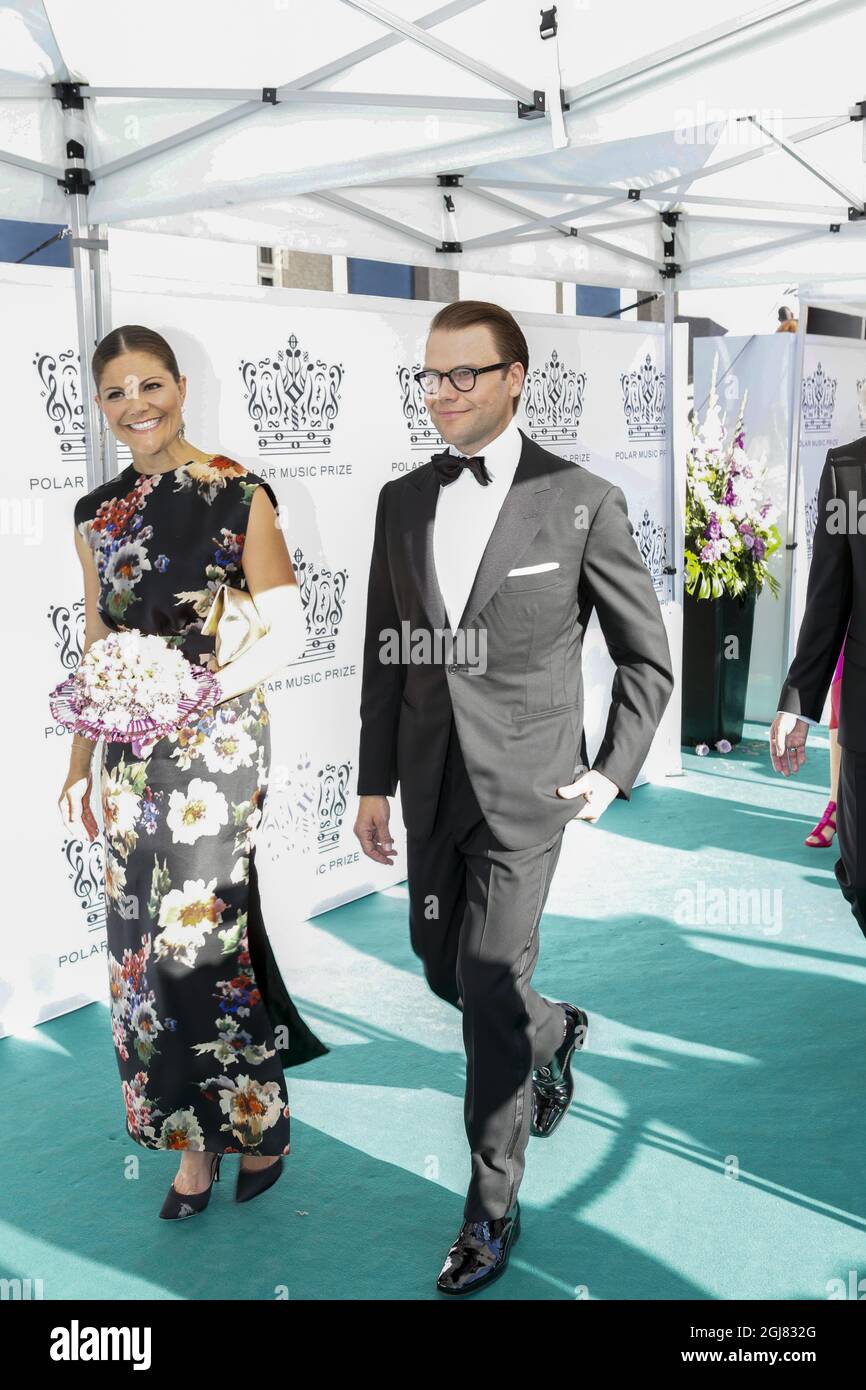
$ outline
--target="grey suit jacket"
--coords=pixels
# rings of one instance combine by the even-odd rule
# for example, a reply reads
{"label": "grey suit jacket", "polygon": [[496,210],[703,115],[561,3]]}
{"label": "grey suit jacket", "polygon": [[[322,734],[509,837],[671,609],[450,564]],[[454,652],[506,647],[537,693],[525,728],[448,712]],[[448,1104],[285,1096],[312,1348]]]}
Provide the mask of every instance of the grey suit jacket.
{"label": "grey suit jacket", "polygon": [[845,651],[840,697],[838,739],[840,746],[856,751],[866,751],[866,538],[866,435],[828,451],[819,484],[816,523],[804,611],[794,655],[776,707],[819,722],[843,642]]}
{"label": "grey suit jacket", "polygon": [[[467,770],[485,819],[506,848],[524,848],[547,841],[583,804],[558,798],[555,790],[586,769],[581,658],[583,633],[594,609],[616,668],[605,734],[593,766],[617,784],[619,797],[628,798],[674,686],[669,645],[652,581],[637,549],[622,490],[607,480],[542,448],[522,433],[523,446],[515,474],[479,566],[460,625],[467,637],[467,652],[450,661],[446,648],[437,660],[402,660],[383,660],[383,633],[398,631],[419,642],[450,631],[433,561],[433,523],[440,484],[431,463],[384,485],[379,495],[369,579],[362,687],[358,794],[393,795],[399,782],[405,827],[413,834],[429,834],[434,822],[452,710]],[[556,562],[558,568],[510,577],[509,570]]]}

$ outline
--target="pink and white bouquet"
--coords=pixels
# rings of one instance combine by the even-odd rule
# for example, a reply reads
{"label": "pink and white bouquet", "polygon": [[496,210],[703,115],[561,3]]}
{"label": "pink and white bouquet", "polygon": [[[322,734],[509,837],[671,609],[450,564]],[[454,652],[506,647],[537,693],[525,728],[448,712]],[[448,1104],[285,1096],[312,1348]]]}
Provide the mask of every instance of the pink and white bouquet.
{"label": "pink and white bouquet", "polygon": [[208,670],[193,664],[164,638],[129,628],[93,642],[74,673],[51,691],[49,698],[53,718],[73,732],[95,740],[101,737],[110,742],[131,743],[136,753],[178,727],[204,706],[219,699],[218,679]]}

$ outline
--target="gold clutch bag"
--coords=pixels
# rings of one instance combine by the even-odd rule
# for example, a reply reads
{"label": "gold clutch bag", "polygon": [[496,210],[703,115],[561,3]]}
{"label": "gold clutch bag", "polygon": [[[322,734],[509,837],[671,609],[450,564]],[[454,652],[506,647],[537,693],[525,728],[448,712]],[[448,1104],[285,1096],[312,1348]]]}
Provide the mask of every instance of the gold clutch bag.
{"label": "gold clutch bag", "polygon": [[215,636],[214,654],[219,665],[225,666],[251,648],[257,640],[269,630],[249,593],[222,583],[217,591],[201,630],[203,636]]}

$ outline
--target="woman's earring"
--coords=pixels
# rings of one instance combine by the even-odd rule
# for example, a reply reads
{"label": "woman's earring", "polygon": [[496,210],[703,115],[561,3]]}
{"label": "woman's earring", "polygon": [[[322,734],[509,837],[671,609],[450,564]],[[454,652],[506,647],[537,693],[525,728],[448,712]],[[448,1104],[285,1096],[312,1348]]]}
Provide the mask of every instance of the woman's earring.
{"label": "woman's earring", "polygon": [[185,424],[182,415],[181,417],[181,423],[177,432],[177,436],[180,440],[185,438]]}

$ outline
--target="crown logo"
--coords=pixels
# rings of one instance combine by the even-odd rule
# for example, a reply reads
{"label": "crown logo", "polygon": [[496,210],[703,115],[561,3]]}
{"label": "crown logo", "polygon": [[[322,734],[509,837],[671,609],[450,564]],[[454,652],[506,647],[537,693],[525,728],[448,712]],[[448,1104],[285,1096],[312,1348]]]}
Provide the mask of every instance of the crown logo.
{"label": "crown logo", "polygon": [[55,355],[51,353],[37,353],[32,360],[41,386],[40,394],[48,420],[59,442],[61,455],[64,460],[83,465],[86,461],[84,408],[81,395],[78,353],[70,349]]}
{"label": "crown logo", "polygon": [[644,562],[652,578],[655,590],[660,592],[664,586],[664,577],[663,570],[666,562],[667,542],[667,532],[664,526],[653,521],[646,507],[640,522],[635,531],[634,538]]}
{"label": "crown logo", "polygon": [[55,633],[55,647],[60,648],[60,657],[63,668],[68,671],[76,669],[81,659],[83,651],[85,616],[84,599],[75,602],[70,609],[66,604],[58,604],[48,609],[47,614]]}
{"label": "crown logo", "polygon": [[349,761],[338,765],[329,763],[319,770],[318,831],[317,840],[319,853],[327,853],[335,849],[339,844],[342,825],[348,802],[348,786],[351,769]]}
{"label": "crown logo", "polygon": [[619,374],[623,400],[623,409],[629,439],[648,440],[663,439],[665,434],[664,412],[665,408],[665,376],[654,364],[649,351],[638,370]]}
{"label": "crown logo", "polygon": [[280,859],[285,850],[308,854],[315,843],[317,828],[316,809],[318,801],[318,788],[310,757],[303,753],[293,767],[272,763],[259,835],[272,859]]}
{"label": "crown logo", "polygon": [[80,838],[67,839],[63,845],[63,852],[69,868],[68,876],[72,883],[74,892],[81,910],[84,915],[87,932],[95,932],[106,926],[106,906],[104,886],[104,865],[102,843],[100,837],[85,844]]}
{"label": "crown logo", "polygon": [[820,360],[815,370],[803,378],[801,398],[804,428],[808,432],[826,433],[832,429],[838,379],[825,374]]}
{"label": "crown logo", "polygon": [[340,393],[344,372],[342,364],[328,364],[321,360],[313,362],[293,333],[275,356],[257,361],[242,360],[240,367],[249,417],[258,436],[259,449],[270,455],[329,452],[340,406]]}
{"label": "crown logo", "polygon": [[430,417],[425,396],[419,384],[414,378],[414,372],[421,371],[421,364],[416,362],[412,369],[402,366],[397,367],[396,372],[401,394],[401,407],[404,420],[409,434],[410,448],[420,450],[440,449],[444,447],[444,442]]}
{"label": "crown logo", "polygon": [[818,515],[818,488],[816,485],[805,507],[805,524],[808,561],[811,562],[814,536],[817,525]]}
{"label": "crown logo", "polygon": [[299,660],[318,660],[330,657],[334,654],[340,626],[345,615],[344,598],[347,581],[347,570],[333,572],[325,566],[313,567],[305,558],[299,546],[291,557],[303,606],[307,629],[304,651]]}
{"label": "crown logo", "polygon": [[584,404],[587,376],[565,366],[554,348],[542,368],[533,369],[527,376],[524,394],[524,408],[530,435],[534,440],[549,443],[570,443],[576,441]]}

